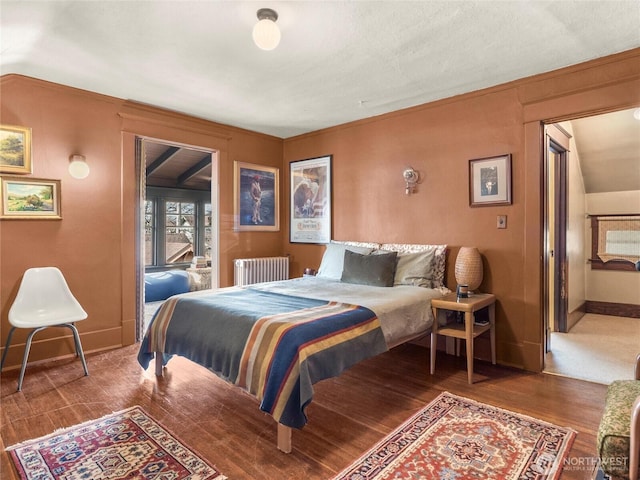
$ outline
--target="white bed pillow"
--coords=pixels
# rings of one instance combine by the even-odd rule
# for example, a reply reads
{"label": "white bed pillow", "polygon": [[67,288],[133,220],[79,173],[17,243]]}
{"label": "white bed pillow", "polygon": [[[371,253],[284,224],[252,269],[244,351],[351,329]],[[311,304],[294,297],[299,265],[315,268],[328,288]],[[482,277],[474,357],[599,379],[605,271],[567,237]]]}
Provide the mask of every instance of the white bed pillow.
{"label": "white bed pillow", "polygon": [[433,284],[435,252],[435,249],[430,249],[422,252],[408,253],[399,253],[397,259],[397,263],[394,280],[394,285],[410,285],[428,288],[432,288]]}
{"label": "white bed pillow", "polygon": [[433,268],[431,274],[426,276],[431,280],[431,288],[438,288],[446,286],[444,277],[446,264],[446,255],[447,245],[409,244],[382,244],[380,248],[386,251],[397,251],[399,255],[429,251],[433,251],[434,255]]}
{"label": "white bed pillow", "polygon": [[344,260],[345,250],[349,250],[364,255],[369,255],[373,250],[373,248],[361,246],[349,245],[341,243],[328,243],[326,247],[317,275],[318,277],[335,280],[341,280],[344,266]]}

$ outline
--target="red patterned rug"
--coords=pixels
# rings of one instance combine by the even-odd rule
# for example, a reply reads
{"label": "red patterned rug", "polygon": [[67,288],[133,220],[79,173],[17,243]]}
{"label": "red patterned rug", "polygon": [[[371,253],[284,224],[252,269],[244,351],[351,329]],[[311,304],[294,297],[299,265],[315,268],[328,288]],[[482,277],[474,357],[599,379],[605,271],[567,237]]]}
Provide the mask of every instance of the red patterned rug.
{"label": "red patterned rug", "polygon": [[334,480],[429,479],[461,480],[468,479],[494,479],[498,480],[521,479],[557,479],[562,471],[563,462],[576,435],[575,431],[445,392],[389,435],[337,476]]}
{"label": "red patterned rug", "polygon": [[196,480],[222,480],[227,478],[180,442],[139,407],[135,407],[59,431],[47,436],[32,440],[7,448],[21,478],[26,479],[106,480],[136,479],[173,480],[183,479]]}

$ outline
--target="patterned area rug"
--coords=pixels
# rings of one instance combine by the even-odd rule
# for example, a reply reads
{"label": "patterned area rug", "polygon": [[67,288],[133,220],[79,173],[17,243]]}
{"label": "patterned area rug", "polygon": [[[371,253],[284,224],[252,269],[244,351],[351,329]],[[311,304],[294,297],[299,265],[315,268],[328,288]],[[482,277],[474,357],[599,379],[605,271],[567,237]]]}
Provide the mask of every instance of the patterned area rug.
{"label": "patterned area rug", "polygon": [[197,480],[222,480],[227,478],[186,447],[137,406],[101,418],[55,432],[50,435],[29,441],[7,448],[21,478],[26,479],[105,480],[135,479],[174,480],[182,479]]}
{"label": "patterned area rug", "polygon": [[575,431],[445,392],[366,453],[337,476],[335,480],[395,479],[441,479],[452,480],[475,479],[555,479],[560,476],[564,460],[576,435]]}

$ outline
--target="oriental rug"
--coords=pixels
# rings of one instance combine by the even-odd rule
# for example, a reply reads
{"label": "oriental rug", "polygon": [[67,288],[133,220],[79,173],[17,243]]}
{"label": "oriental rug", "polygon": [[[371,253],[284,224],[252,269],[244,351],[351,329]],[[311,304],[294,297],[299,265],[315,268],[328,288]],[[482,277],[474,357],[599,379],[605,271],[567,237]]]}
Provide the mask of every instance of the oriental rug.
{"label": "oriental rug", "polygon": [[465,480],[470,479],[494,479],[498,480],[521,479],[556,479],[561,475],[564,460],[569,451],[576,434],[574,430],[557,426],[540,420],[444,392],[422,410],[416,414],[339,474],[333,480],[430,479]]}
{"label": "oriental rug", "polygon": [[55,432],[49,435],[7,448],[21,479],[107,480],[136,479],[171,480],[185,479],[194,480],[222,480],[227,478],[184,445],[139,407],[135,406],[125,410]]}

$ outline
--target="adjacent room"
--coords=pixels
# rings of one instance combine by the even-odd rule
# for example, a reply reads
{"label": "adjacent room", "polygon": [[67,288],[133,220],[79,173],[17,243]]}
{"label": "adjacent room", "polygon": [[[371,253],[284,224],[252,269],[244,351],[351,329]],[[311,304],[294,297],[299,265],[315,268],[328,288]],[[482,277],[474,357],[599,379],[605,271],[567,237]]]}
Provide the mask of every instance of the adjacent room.
{"label": "adjacent room", "polygon": [[443,478],[637,479],[640,409],[640,4],[636,1],[283,2],[107,2],[2,0],[0,13],[0,315],[2,358],[0,385],[0,475],[3,479],[62,478],[344,479]]}

